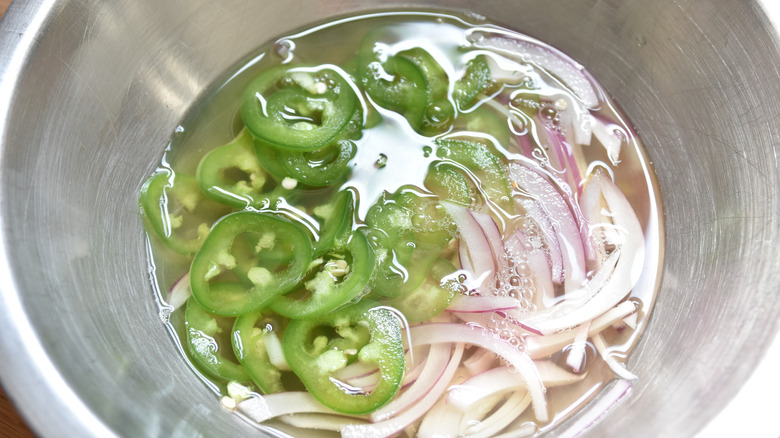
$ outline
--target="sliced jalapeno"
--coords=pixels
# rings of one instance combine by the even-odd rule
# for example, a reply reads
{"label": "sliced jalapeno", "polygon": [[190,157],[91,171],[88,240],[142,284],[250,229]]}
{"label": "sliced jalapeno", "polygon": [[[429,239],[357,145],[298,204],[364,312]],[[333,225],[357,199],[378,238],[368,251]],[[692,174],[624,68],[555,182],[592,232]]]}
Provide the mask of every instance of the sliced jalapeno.
{"label": "sliced jalapeno", "polygon": [[265,394],[285,391],[281,378],[281,370],[273,365],[269,357],[269,347],[267,343],[279,341],[273,327],[262,326],[258,327],[264,316],[261,312],[253,312],[237,317],[232,330],[232,343],[236,358],[241,363],[252,380],[260,389]]}
{"label": "sliced jalapeno", "polygon": [[464,74],[459,80],[455,82],[453,92],[453,98],[459,110],[462,111],[470,106],[479,93],[480,93],[488,87],[492,80],[490,69],[486,59],[482,54],[468,61]]}
{"label": "sliced jalapeno", "polygon": [[348,241],[341,246],[333,248],[324,256],[318,270],[305,282],[302,290],[279,296],[270,304],[270,308],[279,314],[289,318],[314,318],[340,308],[359,296],[365,289],[372,276],[375,264],[374,254],[370,247],[364,233],[355,230],[351,235]]}
{"label": "sliced jalapeno", "polygon": [[357,146],[351,140],[340,140],[314,151],[302,152],[279,150],[277,155],[281,164],[289,176],[307,185],[314,186],[328,186],[346,177],[351,172],[350,162],[357,152]]}
{"label": "sliced jalapeno", "polygon": [[245,90],[242,99],[241,114],[244,124],[254,136],[278,147],[298,151],[312,151],[332,143],[349,123],[358,107],[358,98],[351,86],[340,73],[328,67],[312,68],[282,66],[264,72],[251,82]]}
{"label": "sliced jalapeno", "polygon": [[[290,196],[293,192],[284,188],[276,182],[273,178],[261,165],[256,154],[252,136],[245,127],[234,140],[213,150],[204,156],[200,162],[197,170],[196,177],[204,193],[215,201],[237,208],[253,207],[258,208],[267,208],[280,198]],[[267,189],[268,185],[274,188]]]}
{"label": "sliced jalapeno", "polygon": [[[233,316],[255,311],[263,307],[279,295],[292,289],[303,279],[312,258],[312,245],[309,237],[301,226],[271,214],[246,211],[229,214],[216,223],[192,262],[190,277],[192,293],[199,303],[212,313]],[[250,252],[256,255],[280,245],[289,255],[287,263],[271,263],[259,257],[247,260],[245,236],[249,236],[258,244]],[[242,251],[234,251],[233,246],[237,240],[242,242]]]}
{"label": "sliced jalapeno", "polygon": [[[405,369],[405,360],[399,321],[393,312],[387,308],[365,302],[361,302],[316,319],[292,320],[286,330],[283,342],[285,356],[293,371],[301,380],[309,392],[323,404],[337,411],[350,414],[363,414],[371,412],[386,404],[400,389]],[[373,389],[366,391],[350,386],[334,377],[335,373],[356,360],[378,367],[380,379]]]}
{"label": "sliced jalapeno", "polygon": [[195,178],[189,175],[165,171],[154,174],[144,184],[140,193],[139,202],[146,229],[161,239],[165,245],[180,254],[189,255],[197,251],[204,241],[213,223],[230,210],[206,197],[202,192]]}
{"label": "sliced jalapeno", "polygon": [[204,372],[213,377],[221,380],[246,382],[250,381],[250,376],[242,366],[234,361],[230,338],[232,320],[227,318],[212,314],[205,309],[194,299],[190,298],[187,302],[185,313],[185,326],[187,341],[187,346],[194,363]]}
{"label": "sliced jalapeno", "polygon": [[499,157],[494,154],[484,145],[467,140],[453,139],[436,139],[438,157],[457,164],[475,175],[479,181],[479,189],[491,200],[506,211],[511,213],[514,209],[511,195],[512,189],[508,176],[506,167]]}

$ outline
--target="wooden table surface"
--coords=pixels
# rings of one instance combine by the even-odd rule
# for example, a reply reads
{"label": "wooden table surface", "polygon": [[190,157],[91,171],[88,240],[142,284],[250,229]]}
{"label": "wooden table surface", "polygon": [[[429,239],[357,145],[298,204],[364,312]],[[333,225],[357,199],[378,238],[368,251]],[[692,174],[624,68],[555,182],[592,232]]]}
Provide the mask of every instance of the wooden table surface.
{"label": "wooden table surface", "polygon": [[[7,438],[32,438],[35,436],[27,426],[1,388],[0,389],[0,437]],[[12,0],[0,0],[0,17],[4,14]]]}

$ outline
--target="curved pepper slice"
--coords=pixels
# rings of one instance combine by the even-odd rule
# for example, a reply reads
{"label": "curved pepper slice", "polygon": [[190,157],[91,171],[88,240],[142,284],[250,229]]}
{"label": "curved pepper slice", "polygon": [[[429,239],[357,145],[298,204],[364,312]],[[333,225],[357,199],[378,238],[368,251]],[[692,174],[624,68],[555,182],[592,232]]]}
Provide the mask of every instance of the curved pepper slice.
{"label": "curved pepper slice", "polygon": [[250,376],[242,366],[235,362],[230,344],[230,320],[210,313],[195,300],[191,298],[187,301],[185,312],[185,326],[188,350],[193,361],[200,369],[214,378],[225,380],[233,380],[243,382],[250,382]]}
{"label": "curved pepper slice", "polygon": [[489,86],[492,80],[490,69],[486,59],[482,54],[468,61],[464,75],[459,80],[455,82],[453,92],[453,98],[456,104],[461,111],[469,107],[476,97],[481,92]]}
{"label": "curved pepper slice", "polygon": [[425,108],[419,131],[425,135],[435,135],[447,130],[455,117],[455,110],[448,98],[449,84],[449,79],[445,71],[432,55],[420,47],[415,47],[410,49],[399,52],[396,56],[411,60],[422,72],[426,82],[429,95],[429,101]]}
{"label": "curved pepper slice", "polygon": [[177,172],[161,172],[155,174],[144,183],[140,193],[139,201],[146,229],[158,236],[165,245],[180,254],[188,255],[197,251],[203,243],[213,223],[230,210],[204,196],[195,177]]}
{"label": "curved pepper slice", "polygon": [[373,45],[377,42],[368,36],[361,45],[358,58],[358,79],[368,95],[380,106],[403,115],[407,120],[413,129],[418,129],[422,124],[426,109],[430,102],[430,91],[423,71],[410,59],[400,56],[389,56],[385,61],[380,61],[380,57],[374,51]]}
{"label": "curved pepper slice", "polygon": [[304,290],[280,296],[270,304],[270,308],[279,314],[289,318],[314,318],[340,308],[359,296],[363,292],[372,276],[375,264],[375,257],[364,234],[359,231],[354,231],[347,242],[343,245],[332,248],[320,265],[320,269],[304,283]]}
{"label": "curved pepper slice", "polygon": [[368,211],[366,217],[366,223],[369,227],[366,232],[370,243],[376,255],[377,265],[370,284],[373,291],[384,296],[393,297],[403,294],[406,283],[416,288],[416,277],[410,277],[410,272],[405,268],[412,257],[415,247],[411,221],[411,212],[406,208],[399,205],[389,194],[385,193]]}
{"label": "curved pepper slice", "polygon": [[479,182],[479,189],[494,203],[509,213],[514,211],[512,199],[512,187],[509,180],[506,167],[499,157],[494,154],[484,145],[467,140],[453,139],[437,139],[437,157],[456,163],[476,176]]}
{"label": "curved pepper slice", "polygon": [[446,309],[459,292],[458,285],[455,280],[448,281],[445,277],[454,273],[456,269],[450,262],[440,257],[433,263],[425,280],[421,285],[408,293],[391,301],[391,305],[403,313],[409,322],[420,322],[431,319]]}
{"label": "curved pepper slice", "polygon": [[276,155],[289,176],[305,184],[312,186],[328,186],[346,177],[351,172],[350,162],[357,152],[357,146],[351,140],[339,140],[316,151],[302,152],[279,150]]}
{"label": "curved pepper slice", "polygon": [[466,179],[460,171],[453,165],[443,162],[434,162],[429,167],[424,183],[425,187],[441,199],[467,206],[471,203],[471,190]]}
{"label": "curved pepper slice", "polygon": [[[202,158],[197,169],[196,177],[204,193],[215,201],[237,208],[253,207],[258,208],[268,208],[274,202],[282,197],[288,197],[292,192],[275,183],[261,165],[256,154],[252,136],[245,127],[234,140],[211,151]],[[275,186],[271,191],[264,188],[269,185]]]}
{"label": "curved pepper slice", "polygon": [[[229,214],[216,223],[192,262],[190,274],[191,289],[194,297],[208,310],[219,315],[234,316],[258,310],[279,295],[292,289],[303,279],[312,257],[312,247],[309,237],[301,226],[267,213],[246,211]],[[263,251],[273,250],[278,244],[290,254],[289,263],[275,264],[255,256]],[[251,241],[257,243],[247,256],[245,237],[252,237]],[[241,251],[233,250],[234,242],[240,242]]]}
{"label": "curved pepper slice", "polygon": [[[280,342],[274,330],[267,327],[257,327],[259,321],[263,320],[263,313],[254,312],[237,317],[233,326],[232,335],[233,350],[237,359],[244,367],[255,384],[266,394],[284,391],[281,376],[281,370],[272,364],[269,355],[269,349],[274,347],[268,344]],[[278,353],[282,354],[280,344]]]}
{"label": "curved pepper slice", "polygon": [[387,56],[376,48],[376,34],[370,34],[363,41],[359,50],[358,65],[358,76],[361,84],[372,99],[381,106],[401,114],[406,118],[412,128],[425,135],[434,135],[445,131],[450,125],[454,116],[454,108],[448,99],[449,80],[445,71],[429,53],[420,47],[415,47]]}
{"label": "curved pepper slice", "polygon": [[[337,411],[350,414],[363,414],[371,412],[386,404],[400,389],[405,369],[405,361],[399,320],[392,310],[365,302],[361,302],[317,319],[303,320],[292,320],[286,330],[283,342],[285,356],[293,371],[301,380],[311,394],[323,404]],[[335,379],[334,374],[356,360],[377,366],[380,378],[376,386],[368,392]]]}
{"label": "curved pepper slice", "polygon": [[278,147],[298,151],[312,151],[332,143],[351,120],[358,107],[358,98],[353,89],[340,73],[328,67],[312,68],[282,66],[264,72],[251,82],[245,90],[242,98],[241,115],[245,125],[253,135]]}
{"label": "curved pepper slice", "polygon": [[354,220],[354,193],[350,190],[343,190],[334,195],[333,199],[329,203],[314,207],[313,212],[314,216],[322,219],[319,236],[314,244],[314,248],[313,257],[316,258],[328,252],[336,245],[336,241],[347,237],[352,228]]}

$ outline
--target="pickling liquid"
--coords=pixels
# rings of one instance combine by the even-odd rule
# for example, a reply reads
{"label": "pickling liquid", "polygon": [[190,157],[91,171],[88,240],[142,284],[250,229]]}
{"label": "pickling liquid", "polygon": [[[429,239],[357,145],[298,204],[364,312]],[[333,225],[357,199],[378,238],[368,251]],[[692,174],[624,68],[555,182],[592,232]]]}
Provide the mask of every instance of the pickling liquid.
{"label": "pickling liquid", "polygon": [[[492,58],[493,89],[468,108],[460,109],[448,130],[437,137],[456,135],[486,144],[507,163],[520,162],[538,165],[542,172],[566,183],[574,200],[580,195],[588,175],[599,169],[609,174],[628,199],[644,231],[645,253],[642,275],[627,299],[639,305],[634,328],[618,324],[603,331],[609,354],[631,367],[629,354],[636,345],[651,312],[657,286],[662,255],[662,231],[660,194],[651,165],[640,141],[628,121],[605,91],[592,84],[591,95],[585,95],[587,86],[567,76],[555,50],[507,30],[487,24],[478,19],[431,13],[376,13],[325,24],[278,39],[231,69],[219,82],[211,86],[174,132],[158,170],[194,175],[203,155],[233,139],[243,127],[239,111],[242,92],[250,81],[265,70],[283,64],[313,66],[332,64],[351,75],[354,70],[354,59],[364,35],[386,28],[382,50],[392,53],[418,46],[433,56],[453,82],[459,78],[475,52]],[[412,129],[402,115],[375,104],[363,95],[365,126],[347,179],[337,185],[339,189],[350,188],[357,194],[357,221],[363,221],[369,208],[383,195],[410,186],[422,188],[428,167],[437,159],[434,137],[424,136]],[[589,342],[586,347],[586,364],[578,373],[587,375],[576,383],[547,389],[550,421],[540,424],[536,423],[530,407],[504,431],[531,424],[530,436],[573,424],[564,422],[591,400],[597,399],[609,383],[618,379]],[[172,311],[168,304],[169,292],[177,280],[189,271],[191,258],[172,252],[151,236],[149,243],[150,267],[162,317],[185,359],[188,355],[182,309]],[[534,311],[534,284],[520,273],[522,260],[510,260],[496,278],[492,291],[523,300],[522,310]],[[301,218],[309,229],[312,222],[305,219],[316,205],[332,195],[334,187],[313,188],[293,203],[283,203],[275,207],[289,212],[288,218]],[[295,436],[327,436],[325,431],[304,431],[287,424],[282,417],[258,427]],[[533,235],[533,226],[527,217],[492,212],[503,231],[520,223]],[[555,146],[550,143],[556,135],[567,139],[572,149],[570,158],[556,156]],[[193,372],[218,395],[225,395],[225,384],[213,382],[192,366]],[[565,369],[570,345],[548,358]],[[496,318],[484,324],[499,337],[506,323]],[[537,49],[523,54],[530,40]],[[461,370],[453,381],[467,377]],[[590,124],[581,130],[575,124]],[[577,144],[584,137],[588,143]]]}

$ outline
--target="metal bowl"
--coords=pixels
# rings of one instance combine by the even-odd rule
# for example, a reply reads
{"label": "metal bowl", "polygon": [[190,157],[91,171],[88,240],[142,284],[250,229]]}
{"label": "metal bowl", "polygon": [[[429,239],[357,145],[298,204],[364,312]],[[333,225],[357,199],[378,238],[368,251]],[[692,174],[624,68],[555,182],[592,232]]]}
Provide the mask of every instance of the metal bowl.
{"label": "metal bowl", "polygon": [[[249,433],[251,427],[218,407],[214,397],[187,368],[161,322],[149,283],[143,234],[136,201],[139,186],[158,161],[179,119],[224,70],[272,37],[329,17],[391,5],[377,0],[296,0],[271,2],[186,0],[15,0],[0,26],[0,221],[2,225],[0,260],[0,376],[3,386],[36,432],[43,436],[229,436]],[[780,117],[780,38],[759,1],[498,0],[494,1],[442,0],[415,2],[422,6],[468,9],[558,47],[590,69],[634,122],[655,165],[665,203],[666,239],[664,274],[654,316],[629,365],[642,379],[586,436],[689,437],[706,427],[749,380],[764,359],[778,331],[780,263],[778,132],[774,125]]]}

